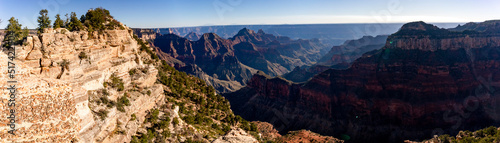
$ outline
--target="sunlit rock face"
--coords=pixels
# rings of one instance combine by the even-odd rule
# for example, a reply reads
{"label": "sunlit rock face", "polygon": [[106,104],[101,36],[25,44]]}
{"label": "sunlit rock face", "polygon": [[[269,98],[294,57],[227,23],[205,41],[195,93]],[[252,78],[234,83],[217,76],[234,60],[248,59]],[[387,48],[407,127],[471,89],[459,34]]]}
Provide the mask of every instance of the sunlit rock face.
{"label": "sunlit rock face", "polygon": [[193,33],[183,37],[173,34],[165,34],[160,36],[156,36],[152,43],[157,48],[156,52],[163,60],[174,61],[170,59],[174,59],[180,61],[176,63],[170,63],[180,70],[195,75],[205,80],[208,84],[213,86],[220,93],[232,92],[237,90],[244,86],[255,73],[259,70],[267,74],[275,76],[284,74],[290,71],[297,66],[309,65],[317,61],[323,54],[327,52],[326,46],[317,39],[304,40],[302,39],[294,40],[284,36],[277,36],[265,33],[261,29],[257,32],[244,28],[231,38],[225,39],[213,33],[205,33],[195,40],[197,34]]}
{"label": "sunlit rock face", "polygon": [[248,120],[257,120],[270,122],[281,132],[300,129],[306,129],[326,135],[330,135],[341,138],[348,136],[352,142],[401,142],[406,139],[415,140],[421,140],[442,133],[455,134],[460,130],[474,130],[493,125],[500,125],[500,112],[498,105],[500,98],[498,94],[500,79],[500,32],[489,30],[475,31],[471,29],[467,30],[443,29],[421,22],[407,23],[396,33],[388,37],[386,44],[382,49],[367,53],[357,60],[346,70],[327,70],[315,76],[306,83],[295,84],[279,78],[273,78],[260,74],[255,75],[247,86],[236,92],[224,95],[231,101],[233,111]]}
{"label": "sunlit rock face", "polygon": [[[162,86],[155,84],[157,72],[153,65],[143,64],[144,60],[149,59],[149,55],[141,53],[131,30],[127,28],[123,30],[106,30],[101,33],[95,32],[90,34],[85,31],[79,31],[71,32],[63,28],[54,29],[48,28],[38,36],[27,37],[21,45],[16,45],[16,77],[18,94],[16,100],[17,121],[16,119],[17,136],[9,135],[5,124],[0,135],[0,142],[67,142],[71,141],[78,142],[129,142],[131,135],[135,135],[147,111],[155,106],[164,96]],[[96,90],[104,89],[104,82],[109,79],[112,74],[123,80],[125,90],[135,86],[144,91],[151,90],[150,97],[138,91],[128,92],[130,105],[125,107],[125,112],[119,111],[115,108],[109,108],[105,119],[100,119],[96,114],[101,107],[96,106],[91,97]],[[0,77],[0,85],[7,85],[7,56],[6,52],[0,52],[0,66],[2,70]],[[109,88],[109,100],[115,101],[120,97],[124,96],[124,92]],[[147,71],[133,76],[129,74],[129,70],[138,68]],[[0,109],[7,114],[9,109],[6,104],[0,104]],[[130,120],[132,114],[136,114],[138,119],[134,121]],[[116,129],[124,130],[124,134],[115,134]],[[7,95],[6,87],[2,87],[2,95]],[[8,123],[7,118],[1,118],[1,124]],[[2,101],[7,102],[8,96],[2,96]]]}

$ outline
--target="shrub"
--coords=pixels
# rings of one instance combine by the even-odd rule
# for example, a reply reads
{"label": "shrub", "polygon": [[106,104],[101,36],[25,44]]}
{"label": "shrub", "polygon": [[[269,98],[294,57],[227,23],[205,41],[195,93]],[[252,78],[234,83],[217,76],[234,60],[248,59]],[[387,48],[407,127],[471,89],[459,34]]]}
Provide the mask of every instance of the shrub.
{"label": "shrub", "polygon": [[101,94],[105,96],[108,96],[109,94],[110,93],[106,90],[108,89],[101,89]]}
{"label": "shrub", "polygon": [[110,101],[109,100],[107,96],[103,96],[99,98],[101,100],[98,100],[98,103],[102,103],[107,105]]}
{"label": "shrub", "polygon": [[166,129],[168,127],[169,123],[169,121],[163,120],[159,122],[159,128],[162,129]]}
{"label": "shrub", "polygon": [[493,126],[491,126],[489,127],[485,129],[484,129],[483,133],[487,136],[488,135],[492,136],[496,134],[497,130],[497,128]]}
{"label": "shrub", "polygon": [[123,91],[124,89],[124,84],[122,80],[113,73],[110,77],[111,83],[108,83],[111,87],[116,88],[117,88],[118,91]]}
{"label": "shrub", "polygon": [[[113,19],[111,18],[113,18],[108,10],[101,7],[90,10],[84,15],[86,16],[82,16],[82,19],[85,19],[84,23],[88,28],[92,27],[92,33],[95,29],[95,31],[99,31],[100,34],[101,32],[102,34],[103,30],[109,29],[107,30],[120,29],[125,29],[119,22]],[[107,22],[107,25],[104,24]]]}
{"label": "shrub", "polygon": [[177,117],[176,116],[173,120],[173,125],[178,125],[179,123],[179,121]]}
{"label": "shrub", "polygon": [[118,99],[117,105],[117,109],[122,112],[125,112],[124,106],[129,106],[131,105],[129,100],[126,96],[122,96],[122,97]]}
{"label": "shrub", "polygon": [[131,119],[129,120],[134,121],[137,119],[135,118],[137,118],[135,113],[131,115]]}
{"label": "shrub", "polygon": [[103,109],[102,109],[98,111],[97,114],[100,118],[102,120],[103,120],[107,117],[108,111]]}
{"label": "shrub", "polygon": [[129,75],[135,75],[137,71],[135,70],[137,69],[132,69],[130,70],[129,71]]}
{"label": "shrub", "polygon": [[78,56],[80,60],[88,58],[88,57],[84,51],[83,51],[81,52],[80,52]]}
{"label": "shrub", "polygon": [[163,130],[162,135],[164,137],[171,137],[171,134],[169,130],[167,129],[168,130]]}

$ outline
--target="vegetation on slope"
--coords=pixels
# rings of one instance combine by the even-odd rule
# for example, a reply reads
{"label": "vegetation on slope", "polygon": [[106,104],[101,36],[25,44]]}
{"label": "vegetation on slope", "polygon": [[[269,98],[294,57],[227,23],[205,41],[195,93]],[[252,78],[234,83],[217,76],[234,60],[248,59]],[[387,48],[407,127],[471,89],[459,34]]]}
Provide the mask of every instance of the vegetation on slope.
{"label": "vegetation on slope", "polygon": [[[229,131],[233,127],[239,127],[243,129],[257,137],[257,128],[255,124],[251,123],[236,115],[231,111],[229,101],[220,95],[217,95],[214,88],[208,85],[202,80],[198,78],[179,71],[167,64],[166,60],[159,62],[154,62],[158,70],[158,78],[157,82],[165,86],[165,100],[159,108],[153,109],[149,112],[144,122],[147,126],[147,133],[140,133],[136,136],[133,136],[132,142],[145,142],[173,140],[188,142],[204,142],[213,140]],[[140,50],[149,54],[152,59],[158,59],[155,53],[140,39],[135,36],[134,37],[141,46]],[[173,129],[168,128],[171,124],[173,128],[180,126],[181,121],[189,125],[180,132],[171,132]],[[172,116],[173,111],[177,106],[179,109],[178,113],[180,118]],[[134,74],[136,71],[131,70],[128,74]],[[181,138],[187,138],[182,141]]]}
{"label": "vegetation on slope", "polygon": [[425,142],[446,143],[483,143],[500,142],[500,132],[498,128],[493,126],[492,126],[472,132],[467,130],[465,131],[461,131],[454,137],[447,134],[437,136],[432,139],[424,141]]}

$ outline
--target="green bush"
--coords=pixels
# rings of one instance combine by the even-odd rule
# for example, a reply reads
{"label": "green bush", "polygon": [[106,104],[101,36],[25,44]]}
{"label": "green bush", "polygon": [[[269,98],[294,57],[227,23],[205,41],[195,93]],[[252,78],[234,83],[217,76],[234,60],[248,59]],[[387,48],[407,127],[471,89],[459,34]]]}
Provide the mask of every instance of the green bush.
{"label": "green bush", "polygon": [[163,130],[162,135],[164,137],[171,137],[171,134],[169,130],[167,129],[168,130]]}
{"label": "green bush", "polygon": [[129,71],[129,75],[135,75],[137,71],[135,70],[137,69],[132,69],[130,70]]}
{"label": "green bush", "polygon": [[109,95],[109,91],[108,93],[107,89],[101,89],[101,91],[100,91],[102,95],[107,96]]}
{"label": "green bush", "polygon": [[135,113],[131,115],[131,119],[129,120],[134,121],[137,119],[135,118],[137,118]]}
{"label": "green bush", "polygon": [[122,80],[113,73],[110,77],[111,83],[109,83],[107,84],[114,88],[117,88],[118,91],[123,91],[124,89],[124,84]]}
{"label": "green bush", "polygon": [[161,129],[165,129],[163,130],[167,129],[168,125],[169,125],[169,121],[163,120],[159,122],[159,128]]}
{"label": "green bush", "polygon": [[173,125],[178,125],[179,124],[179,120],[176,116],[173,120]]}
{"label": "green bush", "polygon": [[122,97],[118,99],[117,105],[117,109],[122,112],[125,112],[125,108],[123,107],[128,106],[130,106],[131,105],[129,100],[126,96],[122,96]]}
{"label": "green bush", "polygon": [[146,120],[144,121],[149,122],[150,122],[154,124],[158,122],[159,116],[159,110],[157,109],[151,109],[149,114],[149,118]]}
{"label": "green bush", "polygon": [[[98,31],[100,33],[107,29],[109,30],[118,29],[125,29],[119,22],[113,19],[111,18],[113,18],[108,10],[101,7],[90,10],[84,15],[86,16],[82,16],[82,19],[84,19],[83,24],[84,22],[85,26],[89,27],[89,34],[90,33],[94,31]],[[91,31],[90,29],[91,27],[92,29]]]}
{"label": "green bush", "polygon": [[100,118],[102,120],[103,120],[107,117],[108,111],[103,109],[102,109],[98,111],[97,114]]}
{"label": "green bush", "polygon": [[83,51],[81,52],[80,52],[78,56],[80,60],[88,58],[88,57],[84,51]]}

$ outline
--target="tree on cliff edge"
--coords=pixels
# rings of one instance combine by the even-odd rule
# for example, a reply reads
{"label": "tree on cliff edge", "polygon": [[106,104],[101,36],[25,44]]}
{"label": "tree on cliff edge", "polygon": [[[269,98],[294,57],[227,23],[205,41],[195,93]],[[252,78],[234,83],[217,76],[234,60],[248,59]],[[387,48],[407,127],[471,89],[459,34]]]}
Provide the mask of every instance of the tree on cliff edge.
{"label": "tree on cliff edge", "polygon": [[60,14],[58,14],[55,16],[56,20],[55,20],[53,25],[54,27],[55,28],[59,28],[64,27],[64,22],[62,19],[61,21]]}
{"label": "tree on cliff edge", "polygon": [[39,13],[40,15],[37,20],[39,24],[38,25],[38,29],[37,27],[38,33],[39,34],[44,32],[42,31],[46,28],[50,28],[50,25],[51,21],[48,16],[48,11],[46,9],[42,9]]}
{"label": "tree on cliff edge", "polygon": [[20,24],[19,24],[18,20],[13,17],[12,16],[9,20],[9,23],[6,28],[4,42],[5,42],[4,46],[11,46],[9,42],[6,42],[12,39],[14,43],[12,44],[17,44],[26,37],[28,36],[29,32],[29,31],[26,26],[24,30],[21,29],[22,25]]}
{"label": "tree on cliff edge", "polygon": [[83,25],[79,19],[77,17],[75,12],[71,12],[70,19],[69,23],[66,26],[66,28],[70,31],[79,31],[84,29]]}

